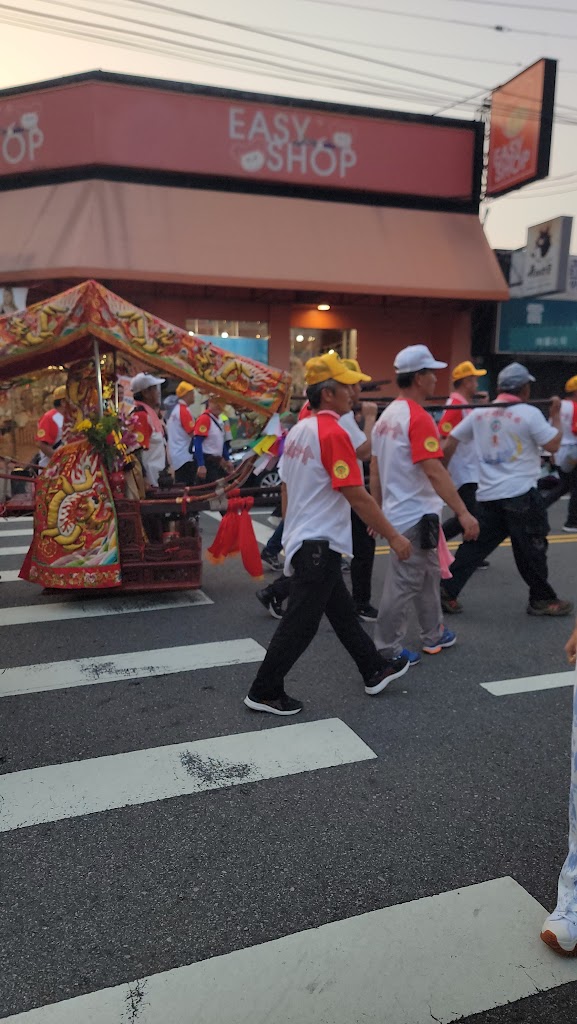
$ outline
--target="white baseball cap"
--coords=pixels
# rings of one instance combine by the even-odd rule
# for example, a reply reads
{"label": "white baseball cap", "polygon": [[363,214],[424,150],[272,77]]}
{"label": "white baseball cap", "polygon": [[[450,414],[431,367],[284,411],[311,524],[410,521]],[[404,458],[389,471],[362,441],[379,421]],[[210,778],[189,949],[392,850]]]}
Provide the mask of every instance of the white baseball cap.
{"label": "white baseball cap", "polygon": [[165,378],[159,378],[144,372],[140,372],[132,379],[130,385],[132,393],[135,394],[139,393],[150,387],[163,384],[165,382]]}
{"label": "white baseball cap", "polygon": [[394,362],[394,367],[397,374],[414,373],[423,370],[427,370],[442,369],[447,367],[447,363],[435,360],[429,349],[424,345],[413,345],[402,349],[396,356]]}

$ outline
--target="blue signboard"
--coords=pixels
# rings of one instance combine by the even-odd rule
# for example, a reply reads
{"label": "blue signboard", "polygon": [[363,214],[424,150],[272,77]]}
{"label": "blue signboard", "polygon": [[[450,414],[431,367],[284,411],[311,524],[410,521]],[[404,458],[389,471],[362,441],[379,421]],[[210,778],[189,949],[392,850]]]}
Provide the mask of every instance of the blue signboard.
{"label": "blue signboard", "polygon": [[504,353],[533,354],[569,354],[577,351],[577,301],[556,301],[534,297],[526,299],[512,299],[508,302],[500,304],[497,331],[497,352]]}
{"label": "blue signboard", "polygon": [[247,337],[240,337],[230,336],[225,339],[218,336],[197,334],[197,337],[209,342],[237,355],[253,359],[264,364],[268,364],[268,339],[259,339]]}

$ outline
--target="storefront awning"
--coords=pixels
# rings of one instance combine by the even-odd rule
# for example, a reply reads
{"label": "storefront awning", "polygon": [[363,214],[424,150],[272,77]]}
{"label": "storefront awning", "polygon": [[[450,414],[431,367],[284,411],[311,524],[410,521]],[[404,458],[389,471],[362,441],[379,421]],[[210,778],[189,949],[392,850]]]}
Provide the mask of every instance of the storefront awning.
{"label": "storefront awning", "polygon": [[1,245],[0,250],[0,279],[12,282],[71,277],[181,282],[191,284],[467,300],[507,300],[508,288],[476,215],[425,211],[260,195],[220,192],[92,180],[29,188],[0,194]]}

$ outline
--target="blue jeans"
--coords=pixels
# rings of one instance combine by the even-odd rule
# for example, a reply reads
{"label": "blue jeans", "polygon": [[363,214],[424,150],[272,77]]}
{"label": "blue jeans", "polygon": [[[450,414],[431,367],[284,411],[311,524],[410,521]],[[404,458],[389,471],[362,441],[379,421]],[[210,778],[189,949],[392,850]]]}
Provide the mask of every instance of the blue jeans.
{"label": "blue jeans", "polygon": [[282,540],[284,525],[284,520],[281,521],[269,539],[266,545],[261,552],[271,556],[277,556],[280,554],[282,547]]}

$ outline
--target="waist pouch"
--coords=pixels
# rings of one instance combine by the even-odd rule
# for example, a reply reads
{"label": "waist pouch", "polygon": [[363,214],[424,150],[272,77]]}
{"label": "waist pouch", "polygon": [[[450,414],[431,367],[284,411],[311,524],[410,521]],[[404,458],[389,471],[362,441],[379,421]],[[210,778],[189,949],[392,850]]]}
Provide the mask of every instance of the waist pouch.
{"label": "waist pouch", "polygon": [[419,542],[421,550],[428,550],[437,548],[439,541],[439,534],[440,524],[438,514],[425,514],[418,523],[419,529]]}
{"label": "waist pouch", "polygon": [[331,551],[328,540],[313,539],[304,541],[293,557],[295,572],[298,578],[308,583],[320,583],[326,581],[331,563],[339,557],[337,553]]}

